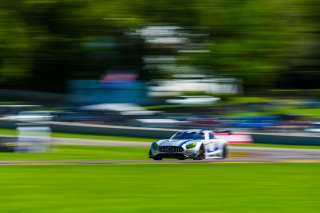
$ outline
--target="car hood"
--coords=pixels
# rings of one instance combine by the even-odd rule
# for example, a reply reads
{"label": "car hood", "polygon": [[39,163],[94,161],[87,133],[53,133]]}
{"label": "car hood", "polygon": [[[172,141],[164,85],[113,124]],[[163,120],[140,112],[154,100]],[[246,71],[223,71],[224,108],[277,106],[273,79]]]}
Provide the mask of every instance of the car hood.
{"label": "car hood", "polygon": [[157,142],[159,146],[182,146],[188,143],[193,141],[196,142],[196,140],[192,139],[174,140],[176,139],[164,139],[166,140],[161,140]]}

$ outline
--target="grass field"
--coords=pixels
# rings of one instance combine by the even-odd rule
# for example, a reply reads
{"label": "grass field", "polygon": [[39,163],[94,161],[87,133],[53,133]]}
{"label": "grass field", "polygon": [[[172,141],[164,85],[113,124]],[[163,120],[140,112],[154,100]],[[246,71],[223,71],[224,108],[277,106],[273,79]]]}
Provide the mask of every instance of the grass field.
{"label": "grass field", "polygon": [[148,159],[148,147],[125,147],[103,146],[89,146],[67,145],[52,145],[50,148],[48,153],[8,153],[0,152],[0,160],[144,160]]}
{"label": "grass field", "polygon": [[252,147],[258,147],[275,148],[281,148],[304,149],[320,149],[320,146],[316,146],[302,145],[297,145],[279,144],[274,144],[256,143],[249,143],[247,144],[233,144],[230,146],[235,146]]}
{"label": "grass field", "polygon": [[9,213],[85,213],[89,212],[96,213],[120,213],[124,212],[137,213],[151,212],[156,213],[202,212],[209,213],[213,212],[226,213],[299,213],[303,212],[318,213],[320,208],[319,198],[320,194],[320,165],[316,163],[310,164],[239,164],[181,165],[83,165],[35,166],[1,166],[0,173],[1,190],[0,197],[1,203],[0,212]]}
{"label": "grass field", "polygon": [[[298,213],[303,212],[318,213],[320,208],[320,163],[288,163],[228,164],[160,164],[150,165],[146,164],[134,165],[46,165],[37,166],[25,165],[0,166],[1,200],[0,213],[84,213],[88,212],[97,213],[120,213],[124,212],[137,213],[151,212],[156,213],[202,212],[209,213],[213,212],[222,213]],[[97,146],[53,145],[48,153],[0,153],[0,160],[132,160],[147,159],[148,147],[109,147]],[[103,140],[125,140],[120,137],[111,139],[99,138]],[[91,138],[84,134],[74,138]],[[268,145],[272,147],[292,147],[279,145]],[[269,146],[264,144],[254,144],[254,146]],[[230,153],[237,157],[240,153]],[[140,141],[136,137],[134,141]],[[295,148],[305,148],[299,146]],[[15,132],[6,132],[11,134]]]}
{"label": "grass field", "polygon": [[[35,160],[39,161],[54,160],[148,160],[148,155],[149,147],[128,147],[120,146],[122,147],[110,146],[99,146],[65,145],[52,145],[47,153],[12,153],[0,152],[0,160]],[[229,157],[239,157],[248,155],[245,153],[235,152],[231,152]]]}
{"label": "grass field", "polygon": [[320,116],[320,108],[310,108],[290,107],[279,107],[277,108],[273,108],[268,111],[263,112],[255,111],[246,111],[228,114],[227,117],[232,117],[253,116],[267,116],[271,115],[290,114],[303,115],[302,117],[305,119],[318,119]]}
{"label": "grass field", "polygon": [[[156,140],[157,139],[151,138],[144,138],[134,137],[114,136],[109,136],[97,135],[81,134],[65,133],[53,132],[52,134],[51,132],[51,137],[58,138],[76,138],[85,139],[104,140],[113,140],[129,141],[148,142],[152,142]],[[0,135],[9,135],[13,136],[17,135],[17,131],[12,129],[6,129],[0,128]]]}

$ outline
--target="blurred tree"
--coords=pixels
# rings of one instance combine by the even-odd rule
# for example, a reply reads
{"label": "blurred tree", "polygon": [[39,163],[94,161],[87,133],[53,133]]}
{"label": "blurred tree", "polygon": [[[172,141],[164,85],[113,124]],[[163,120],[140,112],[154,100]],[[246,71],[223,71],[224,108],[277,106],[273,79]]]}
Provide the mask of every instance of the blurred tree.
{"label": "blurred tree", "polygon": [[85,66],[84,54],[82,50],[80,40],[81,42],[82,33],[78,29],[80,27],[76,21],[77,17],[73,15],[73,11],[84,6],[85,2],[68,0],[66,1],[58,1],[22,1],[17,9],[28,27],[29,39],[29,43],[32,43],[34,47],[31,53],[33,66],[31,71],[32,77],[30,88],[37,90],[44,90],[54,92],[64,92],[66,82],[69,78],[70,73],[74,71],[80,72]]}
{"label": "blurred tree", "polygon": [[320,74],[320,44],[319,40],[320,32],[320,6],[317,0],[305,0],[303,1],[298,1],[291,5],[291,6],[287,12],[290,18],[287,29],[290,34],[290,39],[287,46],[284,48],[285,56],[284,63],[286,67],[280,74],[278,77],[278,81],[281,86],[280,88],[286,88],[309,89],[319,88]]}
{"label": "blurred tree", "polygon": [[[215,71],[223,75],[229,75],[243,79],[245,88],[269,88],[280,87],[285,85],[287,77],[282,75],[279,82],[280,73],[285,73],[289,76],[299,63],[305,64],[300,67],[307,72],[308,69],[306,65],[310,67],[310,59],[320,56],[316,51],[319,46],[319,28],[315,26],[319,19],[319,5],[313,0],[296,1],[292,0],[280,1],[274,0],[266,1],[250,0],[242,1],[230,0],[226,1],[222,0],[208,1],[197,1],[201,16],[201,25],[210,26],[210,38],[207,45],[211,52],[207,54],[202,55],[194,60],[197,64],[208,64],[215,68]],[[297,87],[303,84],[300,78],[296,78],[298,84],[291,85],[291,87]],[[305,81],[304,84],[308,84],[311,82]],[[316,61],[317,60],[313,60],[313,65]],[[313,17],[313,20],[308,18]]]}
{"label": "blurred tree", "polygon": [[34,46],[28,41],[28,32],[27,27],[24,22],[18,11],[13,9],[13,3],[8,0],[4,0],[0,2],[0,84],[5,85],[9,82],[13,82],[15,84],[20,82],[18,81],[26,81],[29,76],[29,72],[31,64],[32,57],[30,56],[30,52]]}
{"label": "blurred tree", "polygon": [[319,78],[319,34],[320,30],[319,5],[317,0],[286,0],[282,1],[274,0],[267,1],[253,0],[175,0],[156,0],[152,1],[146,0],[38,0],[0,0],[0,87],[17,87],[58,92],[65,92],[66,81],[71,78],[97,78],[107,70],[113,67],[134,67],[139,70],[141,79],[148,79],[152,76],[143,67],[142,57],[146,54],[145,43],[138,35],[134,36],[129,35],[132,30],[151,25],[171,24],[189,29],[199,26],[200,32],[209,35],[200,39],[203,48],[211,51],[194,54],[170,52],[182,57],[180,63],[200,66],[211,67],[212,73],[241,78],[248,89],[282,87],[297,87],[297,82],[302,87],[310,86],[317,87]]}

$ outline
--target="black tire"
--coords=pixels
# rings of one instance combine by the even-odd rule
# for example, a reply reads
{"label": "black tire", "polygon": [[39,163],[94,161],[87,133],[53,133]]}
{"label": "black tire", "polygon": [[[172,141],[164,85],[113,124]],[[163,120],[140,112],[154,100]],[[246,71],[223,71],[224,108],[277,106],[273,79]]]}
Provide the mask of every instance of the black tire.
{"label": "black tire", "polygon": [[179,160],[186,160],[186,158],[176,158]]}
{"label": "black tire", "polygon": [[164,158],[160,157],[153,157],[153,160],[162,160]]}
{"label": "black tire", "polygon": [[194,160],[201,160],[205,159],[205,149],[203,145],[202,144],[197,155],[195,155],[197,156],[192,159]]}
{"label": "black tire", "polygon": [[221,157],[221,159],[224,159],[228,157],[228,149],[227,145],[224,145],[223,147],[223,151]]}
{"label": "black tire", "polygon": [[152,158],[154,160],[161,160],[164,158],[160,157],[156,157],[158,156],[152,157],[152,153],[150,148],[149,153],[149,158]]}

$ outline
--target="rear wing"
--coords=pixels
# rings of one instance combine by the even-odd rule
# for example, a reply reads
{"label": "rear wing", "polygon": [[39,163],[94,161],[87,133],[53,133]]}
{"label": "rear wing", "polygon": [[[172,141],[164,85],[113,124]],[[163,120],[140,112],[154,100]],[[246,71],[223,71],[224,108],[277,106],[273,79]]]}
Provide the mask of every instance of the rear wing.
{"label": "rear wing", "polygon": [[230,130],[220,130],[218,131],[213,131],[216,133],[227,133],[229,135],[233,134],[232,133],[232,131]]}

